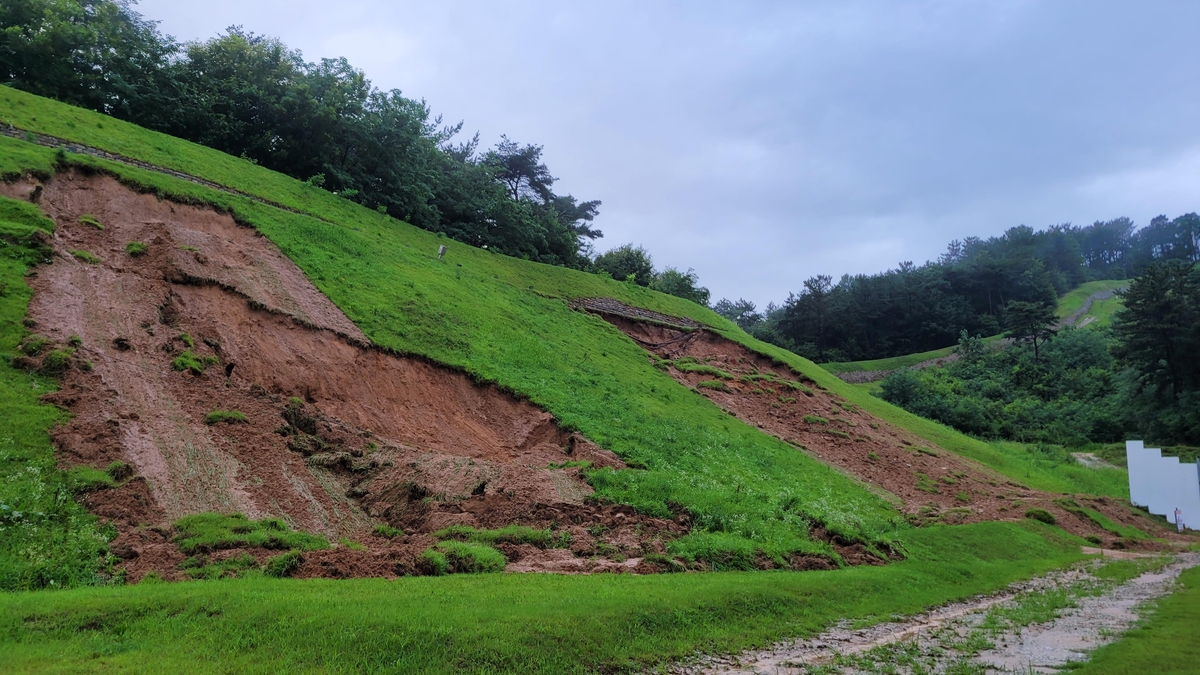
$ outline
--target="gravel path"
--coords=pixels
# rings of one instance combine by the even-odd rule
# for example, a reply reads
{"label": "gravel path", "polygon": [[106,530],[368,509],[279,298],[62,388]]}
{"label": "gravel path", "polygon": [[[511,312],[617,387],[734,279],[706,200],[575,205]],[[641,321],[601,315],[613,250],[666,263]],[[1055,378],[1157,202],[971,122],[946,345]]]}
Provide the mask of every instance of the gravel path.
{"label": "gravel path", "polygon": [[1120,585],[1098,579],[1093,572],[1108,559],[1090,561],[1015,585],[998,593],[948,605],[914,617],[857,629],[845,622],[812,639],[780,643],[769,649],[734,656],[702,657],[669,670],[676,675],[814,675],[886,673],[1051,673],[1067,662],[1084,660],[1089,651],[1116,639],[1137,621],[1139,607],[1170,592],[1179,573],[1200,563],[1200,553],[1177,554],[1168,565],[1148,558],[1138,562],[1152,569]]}

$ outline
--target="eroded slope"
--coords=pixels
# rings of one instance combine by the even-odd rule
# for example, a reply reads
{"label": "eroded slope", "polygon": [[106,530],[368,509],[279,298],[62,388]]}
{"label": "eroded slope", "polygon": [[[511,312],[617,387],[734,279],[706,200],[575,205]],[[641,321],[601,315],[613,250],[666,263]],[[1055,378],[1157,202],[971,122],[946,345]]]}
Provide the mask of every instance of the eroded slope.
{"label": "eroded slope", "polygon": [[[379,522],[401,528],[410,536],[395,543],[376,538],[371,546],[424,548],[430,532],[454,524],[494,527],[514,522],[569,530],[574,554],[590,556],[597,547],[631,558],[686,530],[677,522],[641,517],[627,508],[583,503],[591,489],[567,463],[586,461],[595,466],[624,466],[614,455],[563,429],[542,409],[452,370],[370,348],[362,333],[265,239],[224,214],[135,193],[109,177],[64,173],[42,186],[30,181],[5,186],[6,194],[28,199],[36,189],[40,206],[60,224],[53,241],[55,263],[37,268],[29,314],[31,329],[60,348],[75,344],[72,365],[63,371],[63,388],[51,398],[74,413],[73,419],[53,432],[63,465],[107,466],[112,461],[128,462],[137,478],[87,497],[92,509],[127,530],[113,549],[144,560],[163,558],[149,567],[170,574],[173,559],[152,532],[137,527],[205,511],[242,512],[253,518],[279,516],[295,527],[329,536],[365,539]],[[509,558],[536,569],[539,554],[550,568],[587,569],[587,559],[560,560],[562,553],[512,550]],[[343,563],[330,573],[381,573],[378,565]],[[392,574],[403,571],[408,552],[387,554]],[[211,423],[214,411],[235,411],[246,419]],[[312,556],[367,557],[381,553],[341,550]],[[146,244],[140,255],[126,250],[130,241]]]}

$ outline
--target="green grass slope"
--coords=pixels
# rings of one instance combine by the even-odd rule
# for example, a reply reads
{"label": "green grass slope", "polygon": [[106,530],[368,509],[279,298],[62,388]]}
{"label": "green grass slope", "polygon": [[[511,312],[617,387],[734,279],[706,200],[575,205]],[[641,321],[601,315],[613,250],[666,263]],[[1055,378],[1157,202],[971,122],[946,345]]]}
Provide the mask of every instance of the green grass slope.
{"label": "green grass slope", "polygon": [[108,539],[85,509],[74,500],[69,477],[56,469],[54,453],[47,430],[63,416],[55,407],[39,403],[38,396],[54,390],[54,380],[13,368],[12,359],[21,355],[20,344],[27,331],[22,324],[32,292],[23,278],[29,265],[44,261],[46,254],[38,245],[37,235],[54,231],[54,224],[31,205],[0,197],[0,590],[87,585],[103,581],[96,573]]}
{"label": "green grass slope", "polygon": [[[0,121],[192,174],[249,193],[258,194],[303,213],[290,212],[154,172],[67,153],[58,160],[104,169],[143,189],[228,210],[269,237],[376,343],[464,369],[481,378],[505,386],[551,411],[566,426],[577,429],[646,470],[593,472],[591,480],[600,495],[661,516],[682,505],[692,513],[701,531],[676,544],[676,553],[744,563],[753,549],[771,555],[824,549],[802,535],[814,520],[854,538],[884,541],[903,527],[892,508],[861,485],[730,416],[651,366],[640,348],[602,320],[571,310],[566,303],[580,297],[607,296],[655,311],[692,318],[757,351],[771,355],[873,413],[1039,488],[1076,487],[1050,474],[1032,474],[1023,466],[1015,466],[997,449],[911,415],[851,387],[803,358],[753,339],[710,310],[684,300],[595,275],[518,260],[460,244],[387,217],[319,189],[218,152],[42,98],[0,87]],[[55,153],[22,141],[0,138],[0,175],[54,171]],[[436,249],[444,243],[451,249],[444,260],[437,260]]]}
{"label": "green grass slope", "polygon": [[912,558],[886,567],[863,567],[826,572],[745,572],[636,576],[491,575],[344,581],[246,579],[0,595],[0,671],[7,673],[232,673],[551,673],[638,672],[648,665],[688,656],[697,650],[729,652],[766,645],[783,637],[814,634],[843,618],[878,621],[997,587],[1079,559],[1078,547],[1039,524],[983,524],[907,531],[904,538]]}
{"label": "green grass slope", "polygon": [[1098,280],[1084,283],[1065,294],[1059,299],[1055,314],[1062,320],[1080,309],[1091,295],[1104,291],[1117,291],[1126,288],[1130,282],[1126,280]]}

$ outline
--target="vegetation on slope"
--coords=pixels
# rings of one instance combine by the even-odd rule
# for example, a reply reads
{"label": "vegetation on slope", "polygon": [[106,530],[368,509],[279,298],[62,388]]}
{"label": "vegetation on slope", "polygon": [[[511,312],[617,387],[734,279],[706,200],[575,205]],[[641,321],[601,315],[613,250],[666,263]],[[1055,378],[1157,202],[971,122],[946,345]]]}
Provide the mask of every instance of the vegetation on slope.
{"label": "vegetation on slope", "polygon": [[[687,557],[703,552],[742,551],[750,544],[762,555],[777,558],[789,552],[827,552],[825,545],[804,540],[809,524],[820,523],[853,539],[884,541],[895,534],[899,522],[892,508],[852,480],[796,452],[789,446],[729,417],[703,398],[683,388],[648,362],[643,351],[606,322],[571,310],[566,303],[580,297],[610,296],[634,306],[701,321],[734,341],[779,360],[875,414],[1036,487],[1069,488],[1056,474],[1025,464],[1018,466],[996,449],[910,415],[859,392],[797,355],[755,340],[707,308],[635,285],[518,260],[454,243],[442,261],[435,253],[446,240],[302,183],[211,150],[47,100],[0,87],[0,118],[21,127],[59,136],[261,194],[303,213],[296,213],[164,175],[85,156],[60,154],[59,161],[106,170],[133,184],[179,200],[214,204],[267,235],[376,342],[399,351],[424,355],[508,387],[551,411],[566,427],[575,428],[644,469],[593,472],[588,476],[600,498],[631,504],[644,512],[667,516],[684,507],[692,516],[698,532],[677,543],[673,553]],[[11,175],[27,169],[54,171],[55,154],[21,141],[0,138],[0,171]]]}
{"label": "vegetation on slope", "polygon": [[110,535],[96,525],[95,518],[75,501],[73,491],[85,483],[56,469],[54,453],[47,431],[63,414],[54,407],[38,402],[39,396],[55,389],[53,379],[16,369],[11,363],[28,331],[22,323],[32,292],[23,278],[29,265],[46,261],[47,253],[39,237],[54,230],[54,224],[30,204],[0,198],[0,422],[0,590],[9,590],[88,585],[106,581],[103,571],[105,548]]}
{"label": "vegetation on slope", "polygon": [[792,636],[810,636],[843,619],[871,622],[994,589],[1080,558],[1077,542],[1035,522],[993,523],[906,531],[903,542],[911,559],[883,567],[860,567],[829,572],[716,573],[701,575],[463,575],[395,580],[280,580],[252,578],[200,583],[146,584],[118,589],[81,589],[63,593],[0,595],[0,670],[13,673],[54,671],[123,672],[267,673],[283,671],[445,673],[555,673],[627,672],[692,655],[696,651],[736,652]]}

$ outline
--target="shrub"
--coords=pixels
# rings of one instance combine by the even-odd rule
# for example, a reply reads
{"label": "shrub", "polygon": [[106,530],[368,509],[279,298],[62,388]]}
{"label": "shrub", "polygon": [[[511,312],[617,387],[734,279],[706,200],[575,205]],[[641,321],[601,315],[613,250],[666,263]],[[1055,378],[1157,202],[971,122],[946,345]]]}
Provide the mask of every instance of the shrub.
{"label": "shrub", "polygon": [[193,338],[187,333],[183,333],[179,335],[179,338],[184,344],[188,349],[195,349],[195,342]]}
{"label": "shrub", "polygon": [[68,341],[68,345],[74,348],[82,346],[82,338],[77,335],[71,335]]}
{"label": "shrub", "polygon": [[499,551],[489,546],[475,543],[454,541],[445,541],[437,544],[436,549],[444,554],[450,573],[483,573],[498,572],[503,570],[507,562],[505,558]]}
{"label": "shrub", "polygon": [[1030,508],[1025,513],[1025,517],[1039,521],[1048,524],[1053,525],[1057,522],[1055,516],[1047,510],[1039,508]]}
{"label": "shrub", "polygon": [[176,533],[174,540],[182,552],[189,554],[244,547],[258,547],[270,549],[292,549],[313,550],[329,548],[329,542],[322,537],[303,532],[291,531],[283,521],[271,518],[254,521],[239,513],[229,515],[214,513],[205,513],[187,516],[174,522]]}
{"label": "shrub", "polygon": [[97,264],[101,262],[99,257],[87,251],[81,250],[70,250],[69,253],[77,259],[88,264]]}
{"label": "shrub", "polygon": [[234,411],[215,410],[205,415],[205,424],[212,425],[222,423],[247,423],[248,419],[244,414],[239,411],[233,410]]}
{"label": "shrub", "polygon": [[828,419],[818,416],[810,415],[806,415],[803,417],[803,421],[808,424],[828,424]]}
{"label": "shrub", "polygon": [[125,251],[132,256],[140,256],[145,254],[148,250],[148,245],[139,241],[132,241],[127,243]]}
{"label": "shrub", "polygon": [[698,383],[696,387],[701,388],[729,392],[732,390],[721,380],[706,380]]}
{"label": "shrub", "polygon": [[966,503],[970,501],[970,497],[968,493],[964,491],[961,491],[956,494],[956,499],[961,502]]}
{"label": "shrub", "polygon": [[212,356],[201,356],[194,353],[189,350],[186,350],[172,361],[171,366],[174,371],[189,371],[193,374],[198,376],[204,373],[208,366],[219,363],[219,358]]}
{"label": "shrub", "polygon": [[95,215],[85,214],[79,217],[77,221],[81,224],[84,224],[92,226],[100,230],[104,230],[104,227]]}
{"label": "shrub", "polygon": [[292,550],[269,559],[264,567],[263,571],[266,576],[278,578],[290,577],[300,567],[303,562],[303,556],[301,552],[297,550]]}

